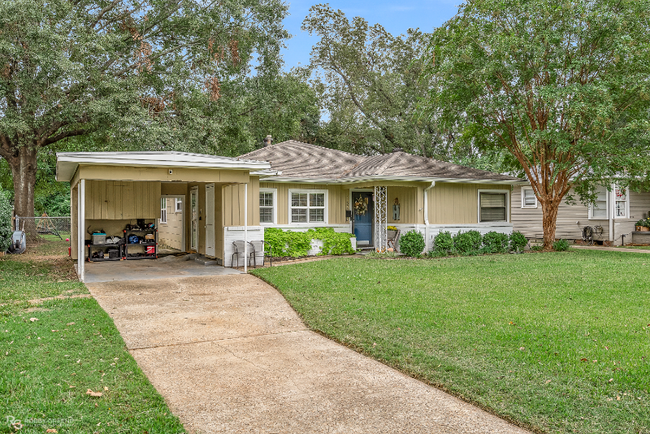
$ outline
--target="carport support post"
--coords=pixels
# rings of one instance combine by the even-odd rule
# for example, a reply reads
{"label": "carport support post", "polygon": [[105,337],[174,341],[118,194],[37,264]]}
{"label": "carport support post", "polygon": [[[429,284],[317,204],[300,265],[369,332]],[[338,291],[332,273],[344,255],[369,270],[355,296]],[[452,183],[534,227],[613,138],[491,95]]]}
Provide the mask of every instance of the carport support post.
{"label": "carport support post", "polygon": [[248,258],[247,249],[248,242],[247,235],[247,229],[248,207],[248,185],[246,182],[245,187],[245,195],[244,218],[244,272],[247,273],[247,262]]}
{"label": "carport support post", "polygon": [[77,254],[77,273],[80,281],[84,283],[85,277],[85,272],[84,268],[85,262],[85,252],[84,248],[85,238],[85,179],[81,179],[77,190],[78,192],[78,197],[77,206],[78,210],[77,227],[78,231],[77,238],[78,243]]}

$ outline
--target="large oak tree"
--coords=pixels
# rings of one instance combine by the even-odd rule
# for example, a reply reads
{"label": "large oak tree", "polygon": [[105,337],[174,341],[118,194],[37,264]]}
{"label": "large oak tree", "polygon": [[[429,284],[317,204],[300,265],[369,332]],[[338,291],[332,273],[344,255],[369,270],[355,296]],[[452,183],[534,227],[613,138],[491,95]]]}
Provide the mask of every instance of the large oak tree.
{"label": "large oak tree", "polygon": [[558,207],[573,187],[589,185],[616,176],[637,176],[647,169],[650,86],[650,2],[646,0],[575,0],[560,2],[537,0],[470,0],[461,6],[457,15],[434,33],[427,58],[427,79],[435,83],[424,105],[428,114],[448,127],[460,127],[475,145],[486,152],[506,150],[515,158],[530,182],[543,211],[544,249],[551,249],[555,236]]}
{"label": "large oak tree", "polygon": [[220,121],[219,100],[224,92],[245,88],[243,83],[254,75],[251,65],[256,65],[261,78],[278,72],[281,62],[278,51],[287,35],[281,24],[288,7],[280,0],[249,0],[227,1],[203,0],[5,0],[0,3],[0,154],[11,166],[17,215],[30,216],[34,214],[34,191],[38,151],[72,138],[87,137],[95,143],[120,143],[118,147],[159,149],[199,147],[203,149],[215,147],[210,132]]}

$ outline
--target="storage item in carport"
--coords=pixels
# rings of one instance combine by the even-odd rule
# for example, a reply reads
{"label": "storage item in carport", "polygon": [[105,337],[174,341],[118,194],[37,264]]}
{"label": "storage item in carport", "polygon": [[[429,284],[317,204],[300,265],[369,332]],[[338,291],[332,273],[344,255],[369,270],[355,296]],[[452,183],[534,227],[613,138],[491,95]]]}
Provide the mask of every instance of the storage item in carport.
{"label": "storage item in carport", "polygon": [[117,258],[120,256],[119,253],[119,249],[108,249],[107,253],[108,253],[109,258]]}
{"label": "storage item in carport", "polygon": [[146,234],[144,238],[146,239],[144,240],[154,240],[155,238],[154,234]]}
{"label": "storage item in carport", "polygon": [[92,234],[92,243],[95,244],[105,244],[106,242],[106,234],[101,232],[96,232]]}
{"label": "storage item in carport", "polygon": [[105,258],[104,257],[104,252],[100,250],[101,251],[97,251],[92,254],[92,258],[101,259]]}
{"label": "storage item in carport", "polygon": [[140,243],[140,237],[132,234],[128,236],[128,243],[131,244],[136,244]]}
{"label": "storage item in carport", "polygon": [[146,249],[146,253],[147,255],[151,255],[155,254],[156,250],[155,251],[155,246],[147,246]]}

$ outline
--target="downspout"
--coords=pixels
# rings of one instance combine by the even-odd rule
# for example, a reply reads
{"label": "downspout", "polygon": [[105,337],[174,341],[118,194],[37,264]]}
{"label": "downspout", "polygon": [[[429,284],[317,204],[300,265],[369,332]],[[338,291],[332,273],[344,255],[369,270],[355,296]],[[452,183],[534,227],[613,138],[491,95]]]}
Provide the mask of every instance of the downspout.
{"label": "downspout", "polygon": [[428,203],[428,190],[435,186],[436,182],[432,181],[430,186],[427,187],[424,191],[424,210],[425,232],[425,247],[428,251],[429,243],[429,226]]}

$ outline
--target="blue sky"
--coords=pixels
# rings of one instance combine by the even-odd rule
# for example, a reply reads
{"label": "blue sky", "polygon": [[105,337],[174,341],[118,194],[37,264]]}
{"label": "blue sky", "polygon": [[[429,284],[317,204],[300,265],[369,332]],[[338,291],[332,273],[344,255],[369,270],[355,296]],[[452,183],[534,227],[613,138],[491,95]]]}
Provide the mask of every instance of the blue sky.
{"label": "blue sky", "polygon": [[[400,2],[384,0],[333,0],[328,2],[333,9],[341,9],[349,19],[357,15],[363,17],[371,24],[379,23],[391,33],[396,35],[405,33],[408,28],[419,28],[423,31],[430,32],[455,15],[461,0],[427,0],[419,1],[407,0]],[[310,37],[307,33],[300,30],[302,21],[307,15],[310,7],[315,4],[324,3],[317,0],[289,0],[289,15],[284,22],[285,27],[293,36],[287,43],[287,48],[282,51],[285,62],[285,69],[289,70],[295,66],[308,64],[312,45],[318,40],[314,37]]]}

